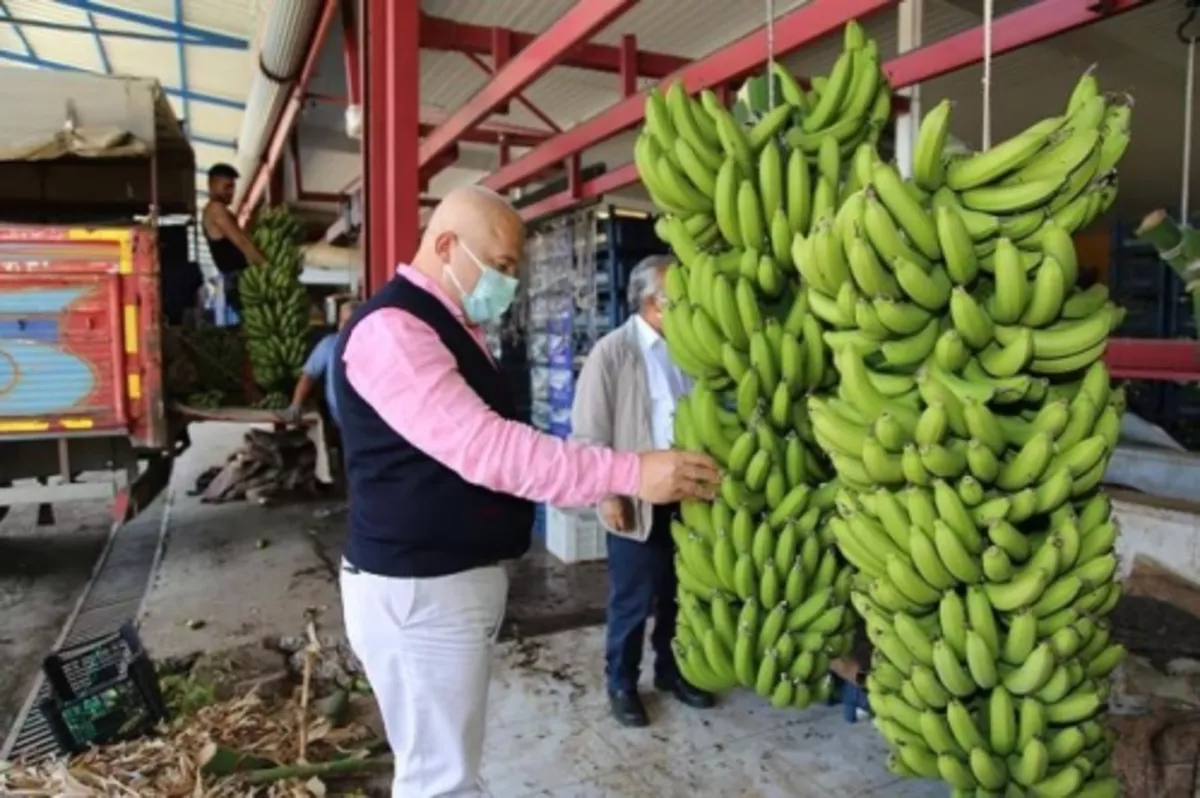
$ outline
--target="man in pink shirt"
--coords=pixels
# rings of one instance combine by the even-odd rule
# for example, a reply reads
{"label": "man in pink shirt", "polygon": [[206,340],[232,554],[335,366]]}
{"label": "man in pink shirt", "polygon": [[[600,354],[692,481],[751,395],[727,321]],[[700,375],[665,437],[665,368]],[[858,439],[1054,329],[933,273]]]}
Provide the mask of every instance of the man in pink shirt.
{"label": "man in pink shirt", "polygon": [[558,440],[519,422],[501,373],[489,356],[480,324],[501,318],[514,297],[524,246],[524,223],[501,196],[472,185],[451,192],[434,211],[412,265],[400,266],[396,277],[353,315],[340,335],[332,373],[341,424],[351,496],[350,529],[340,577],[347,636],[372,685],[396,760],[393,796],[407,798],[481,794],[479,778],[491,649],[504,612],[508,581],[500,562],[523,555],[530,545],[534,501],[569,507],[593,506],[607,496],[630,496],[655,504],[713,496],[720,476],[712,460],[702,455],[670,451],[626,452]]}

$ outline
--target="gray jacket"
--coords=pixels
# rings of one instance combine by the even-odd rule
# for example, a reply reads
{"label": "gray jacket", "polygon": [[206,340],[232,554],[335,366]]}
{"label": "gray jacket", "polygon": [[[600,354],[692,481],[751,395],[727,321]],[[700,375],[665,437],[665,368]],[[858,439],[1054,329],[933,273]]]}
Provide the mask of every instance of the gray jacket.
{"label": "gray jacket", "polygon": [[[606,446],[622,451],[642,452],[654,449],[651,428],[651,402],[644,359],[639,343],[635,319],[631,317],[626,323],[602,338],[588,355],[576,384],[572,412],[572,438],[581,442]],[[630,532],[618,532],[608,527],[601,518],[600,523],[611,533],[641,541],[648,540],[652,521],[652,505],[634,498],[635,528]]]}

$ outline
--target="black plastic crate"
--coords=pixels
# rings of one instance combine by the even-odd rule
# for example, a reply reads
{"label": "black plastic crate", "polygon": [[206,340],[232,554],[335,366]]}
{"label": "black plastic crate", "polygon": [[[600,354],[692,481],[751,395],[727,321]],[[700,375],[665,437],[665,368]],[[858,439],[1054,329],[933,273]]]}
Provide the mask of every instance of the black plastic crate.
{"label": "black plastic crate", "polygon": [[1168,336],[1171,307],[1158,297],[1126,297],[1115,300],[1125,311],[1125,316],[1114,335],[1120,337],[1149,338],[1162,338]]}
{"label": "black plastic crate", "polygon": [[78,643],[51,653],[42,663],[50,695],[38,704],[61,749],[67,753],[77,753],[94,744],[104,744],[143,735],[168,716],[153,663],[143,646],[132,623],[127,621],[114,633]]}
{"label": "black plastic crate", "polygon": [[1169,290],[1169,278],[1173,272],[1155,253],[1131,256],[1119,255],[1115,258],[1109,271],[1109,284],[1113,297],[1119,300],[1126,297],[1157,297],[1166,298]]}
{"label": "black plastic crate", "polygon": [[610,247],[619,250],[635,250],[646,254],[665,253],[668,249],[665,243],[660,240],[654,230],[654,220],[650,219],[613,215],[608,221],[606,233],[609,238]]}
{"label": "black plastic crate", "polygon": [[1186,292],[1183,282],[1178,276],[1172,273],[1171,278],[1171,317],[1169,321],[1168,333],[1169,337],[1197,338],[1197,333],[1196,313],[1198,300]]}
{"label": "black plastic crate", "polygon": [[1200,385],[1173,383],[1166,385],[1163,404],[1164,416],[1171,419],[1194,421],[1200,420]]}
{"label": "black plastic crate", "polygon": [[1162,421],[1166,404],[1165,398],[1168,385],[1158,381],[1140,381],[1136,380],[1124,383],[1127,405],[1129,411],[1153,423],[1158,423]]}
{"label": "black plastic crate", "polygon": [[1160,425],[1179,443],[1187,450],[1191,452],[1200,451],[1200,419],[1186,419],[1164,420]]}

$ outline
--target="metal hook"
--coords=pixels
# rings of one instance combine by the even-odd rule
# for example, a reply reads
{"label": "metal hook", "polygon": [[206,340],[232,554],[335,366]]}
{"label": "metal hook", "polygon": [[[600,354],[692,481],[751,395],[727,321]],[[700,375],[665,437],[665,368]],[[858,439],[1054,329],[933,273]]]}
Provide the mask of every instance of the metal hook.
{"label": "metal hook", "polygon": [[1188,13],[1184,20],[1180,23],[1176,30],[1176,34],[1179,41],[1185,45],[1191,44],[1195,40],[1200,37],[1193,36],[1189,37],[1184,34],[1185,29],[1194,21],[1200,8],[1200,0],[1185,0],[1185,4],[1188,9]]}

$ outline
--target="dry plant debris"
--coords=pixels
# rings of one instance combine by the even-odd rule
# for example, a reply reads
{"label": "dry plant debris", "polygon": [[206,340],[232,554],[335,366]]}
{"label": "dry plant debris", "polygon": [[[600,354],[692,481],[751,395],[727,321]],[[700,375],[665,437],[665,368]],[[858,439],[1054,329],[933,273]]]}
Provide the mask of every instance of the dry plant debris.
{"label": "dry plant debris", "polygon": [[[293,698],[271,706],[254,693],[199,709],[194,715],[173,722],[159,735],[90,750],[72,759],[27,763],[0,763],[0,795],[25,798],[68,798],[100,796],[135,796],[139,798],[229,798],[251,796],[267,798],[296,798],[326,795],[324,783],[311,771],[349,772],[387,766],[387,759],[369,759],[372,734],[365,726],[353,724],[336,728],[322,717],[302,719],[298,701]],[[268,760],[282,766],[270,772],[279,779],[265,784],[267,771],[259,770],[222,778],[202,772],[202,757],[216,746],[235,751],[250,759]],[[307,755],[312,767],[293,766],[301,724],[307,720]]]}

